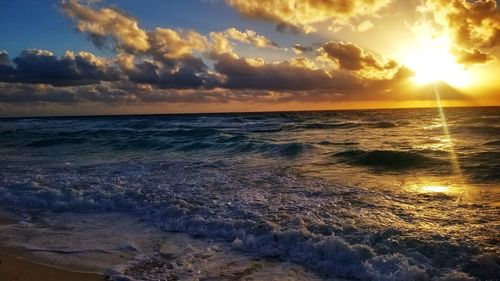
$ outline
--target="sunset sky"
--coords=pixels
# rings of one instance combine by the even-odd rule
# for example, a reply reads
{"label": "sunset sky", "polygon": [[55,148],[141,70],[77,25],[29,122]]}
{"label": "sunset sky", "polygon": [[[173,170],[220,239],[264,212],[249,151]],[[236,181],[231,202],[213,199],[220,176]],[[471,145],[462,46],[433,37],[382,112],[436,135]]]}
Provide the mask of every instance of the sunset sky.
{"label": "sunset sky", "polygon": [[435,0],[260,0],[190,0],[176,1],[142,0],[65,1],[33,0],[26,1],[4,0],[0,2],[0,116],[106,114],[294,110],[407,107],[432,106],[436,105],[434,87],[438,90],[445,106],[500,105],[500,14],[497,1]]}

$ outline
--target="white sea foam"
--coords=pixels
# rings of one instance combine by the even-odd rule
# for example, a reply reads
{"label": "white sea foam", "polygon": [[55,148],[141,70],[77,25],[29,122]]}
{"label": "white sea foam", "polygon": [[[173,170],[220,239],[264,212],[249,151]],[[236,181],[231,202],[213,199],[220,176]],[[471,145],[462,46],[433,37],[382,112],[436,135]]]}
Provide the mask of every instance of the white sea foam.
{"label": "white sea foam", "polygon": [[[500,270],[497,230],[499,226],[498,192],[499,166],[495,141],[499,139],[498,130],[490,121],[498,119],[498,109],[455,109],[447,112],[453,141],[442,135],[442,121],[435,110],[368,111],[197,116],[112,117],[0,120],[0,205],[27,217],[23,223],[4,228],[1,234],[11,237],[11,242],[57,262],[86,265],[92,270],[106,270],[116,279],[123,278],[156,280],[170,275],[182,278],[219,277],[213,268],[229,264],[228,276],[245,276],[256,280],[288,275],[294,279],[333,278],[385,280],[445,280],[496,279]],[[450,175],[450,156],[454,150],[462,170],[461,175]],[[159,238],[184,245],[182,249],[163,251]],[[428,185],[444,187],[436,189],[425,189]]]}
{"label": "white sea foam", "polygon": [[188,280],[196,280],[200,278],[246,278],[246,280],[320,280],[317,276],[294,264],[255,258],[234,250],[228,245],[204,239],[194,239],[185,234],[164,232],[150,223],[131,214],[111,212],[107,213],[38,213],[26,214],[16,223],[0,226],[0,240],[5,241],[5,246],[21,249],[30,253],[37,262],[60,266],[72,270],[105,274],[111,280],[159,280],[163,279]]}
{"label": "white sea foam", "polygon": [[[169,258],[143,244],[146,239],[141,239],[138,230],[147,232],[149,228],[145,224],[131,225],[126,221],[107,217],[101,212],[120,211],[141,217],[149,225],[153,224],[164,230],[184,233],[200,239],[209,239],[224,249],[224,261],[232,259],[225,256],[232,249],[254,258],[288,262],[299,265],[323,278],[371,279],[376,280],[424,280],[428,278],[449,278],[468,277],[468,273],[462,272],[465,260],[474,258],[480,249],[471,241],[445,233],[437,240],[437,233],[427,231],[412,222],[404,211],[391,210],[394,199],[412,202],[416,198],[390,197],[378,191],[332,185],[317,179],[298,176],[288,170],[272,169],[263,162],[246,164],[246,170],[228,160],[192,162],[188,161],[130,162],[93,166],[47,168],[32,170],[24,174],[3,174],[0,189],[0,200],[6,205],[27,211],[50,210],[60,212],[81,212],[79,219],[69,217],[58,222],[85,221],[89,211],[98,212],[96,226],[87,230],[85,223],[71,225],[76,229],[86,229],[86,237],[75,236],[73,241],[64,239],[56,234],[65,230],[49,223],[46,230],[42,224],[16,229],[21,233],[27,229],[33,232],[28,235],[42,239],[21,245],[45,256],[70,256],[76,258],[75,265],[84,260],[95,260],[88,265],[109,267],[102,257],[111,254],[133,259],[110,271],[112,275],[142,278],[149,274],[144,268],[153,268],[163,274],[195,273],[188,268],[168,265]],[[189,261],[179,257],[182,264],[199,265],[206,257],[192,254]],[[428,204],[436,208],[452,208],[429,198]],[[46,244],[59,245],[60,249],[38,248]],[[454,197],[436,197],[453,205]],[[202,253],[212,245],[205,245],[197,250]],[[88,248],[88,241],[97,242],[96,246]],[[220,259],[219,254],[214,254],[214,263]],[[66,240],[78,247],[61,243]],[[478,273],[472,266],[469,272]],[[109,237],[121,239],[108,241]]]}

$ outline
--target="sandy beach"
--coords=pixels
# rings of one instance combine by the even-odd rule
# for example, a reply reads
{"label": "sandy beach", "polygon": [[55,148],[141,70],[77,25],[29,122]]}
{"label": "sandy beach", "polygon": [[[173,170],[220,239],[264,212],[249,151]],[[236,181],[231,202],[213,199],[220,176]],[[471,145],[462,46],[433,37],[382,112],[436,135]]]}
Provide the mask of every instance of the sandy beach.
{"label": "sandy beach", "polygon": [[59,280],[64,281],[68,280],[77,281],[102,281],[106,279],[100,275],[89,273],[81,273],[69,271],[51,266],[34,263],[30,261],[12,256],[8,253],[3,252],[6,249],[0,249],[0,280],[7,281],[31,281],[35,280],[42,281],[57,281]]}
{"label": "sandy beach", "polygon": [[[0,243],[0,280],[5,281],[70,281],[101,281],[105,280],[105,277],[94,273],[83,273],[70,271],[59,267],[37,263],[31,261],[29,255],[25,253],[4,247]],[[16,220],[9,218],[0,218],[0,225],[4,225],[14,223]]]}

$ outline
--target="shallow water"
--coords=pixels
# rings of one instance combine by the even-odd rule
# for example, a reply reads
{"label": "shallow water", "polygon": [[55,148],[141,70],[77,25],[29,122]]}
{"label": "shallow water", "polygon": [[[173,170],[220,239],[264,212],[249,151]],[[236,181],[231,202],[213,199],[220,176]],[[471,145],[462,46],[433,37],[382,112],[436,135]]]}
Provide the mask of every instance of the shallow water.
{"label": "shallow water", "polygon": [[[498,240],[500,207],[500,108],[451,108],[445,110],[445,123],[436,109],[194,115],[0,119],[0,202],[9,209],[33,219],[33,214],[46,220],[57,217],[56,213],[80,217],[90,212],[104,216],[117,212],[128,214],[164,231],[191,235],[191,239],[219,247],[223,258],[190,258],[188,263],[198,269],[185,280],[214,276],[210,269],[239,260],[242,270],[232,277],[259,280],[256,261],[264,260],[273,266],[280,263],[289,265],[279,269],[279,273],[298,279],[311,279],[311,274],[324,279],[420,280],[431,279],[460,280],[497,278],[500,268]],[[148,251],[137,251],[111,274],[143,280],[153,280],[166,274],[178,274],[178,270],[166,265],[156,276],[136,264],[147,263],[158,265],[165,262],[151,245]],[[198,266],[204,259],[214,266]],[[79,243],[64,246],[70,250]]]}

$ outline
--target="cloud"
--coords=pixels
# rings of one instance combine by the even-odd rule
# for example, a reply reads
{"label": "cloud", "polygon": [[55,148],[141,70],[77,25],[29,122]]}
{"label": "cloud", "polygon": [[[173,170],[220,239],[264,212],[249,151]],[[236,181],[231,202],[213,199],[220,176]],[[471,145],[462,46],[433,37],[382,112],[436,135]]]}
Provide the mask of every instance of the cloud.
{"label": "cloud", "polygon": [[467,65],[480,64],[485,63],[491,61],[495,59],[495,57],[478,49],[466,50],[468,49],[457,49],[453,51],[457,57],[457,62],[461,64]]}
{"label": "cloud", "polygon": [[495,0],[480,0],[476,1],[456,0],[426,0],[422,9],[429,11],[434,15],[437,21],[448,28],[452,33],[455,39],[458,44],[465,47],[490,48],[497,46],[499,42],[500,32],[500,13]]}
{"label": "cloud", "polygon": [[240,31],[233,27],[222,32],[230,39],[245,43],[248,43],[260,48],[279,48],[279,45],[275,42],[274,42],[262,35],[257,34],[255,31],[251,30]]}
{"label": "cloud", "polygon": [[[110,105],[120,104],[181,103],[209,103],[254,102],[274,103],[297,101],[305,102],[367,100],[405,100],[408,96],[399,94],[408,90],[408,82],[413,73],[392,60],[387,60],[350,42],[327,42],[322,46],[317,45],[307,46],[296,44],[292,46],[294,52],[308,56],[294,57],[273,62],[258,58],[242,58],[235,52],[236,44],[242,43],[261,48],[280,48],[272,40],[251,30],[240,30],[233,28],[201,34],[196,31],[160,27],[150,30],[140,29],[137,20],[116,9],[88,7],[75,0],[62,1],[61,8],[74,20],[79,31],[87,33],[95,44],[101,46],[110,43],[117,56],[113,59],[101,58],[87,52],[68,52],[60,57],[46,50],[26,50],[11,61],[6,51],[0,51],[0,103],[48,103],[73,104],[98,102]],[[292,19],[299,19],[293,26],[305,30],[323,19],[332,20],[336,17],[355,17],[384,6],[391,1],[247,1],[243,2],[234,0],[228,2],[235,7],[243,7],[256,18],[273,20],[279,24],[290,25]],[[466,47],[455,50],[461,63],[468,64],[489,61],[491,56],[479,49]],[[411,94],[413,99],[432,98],[416,92]],[[318,17],[313,17],[313,12],[319,12]],[[365,21],[367,29],[371,22]],[[449,96],[458,99],[459,95]],[[316,60],[311,57],[318,54]],[[366,9],[361,8],[364,2]],[[288,10],[284,7],[294,7]]]}
{"label": "cloud", "polygon": [[[76,87],[57,87],[50,85],[39,84],[5,83],[0,82],[0,103],[4,104],[21,105],[51,104],[76,105],[86,103],[99,103],[112,106],[119,105],[150,105],[160,103],[208,104],[221,104],[234,102],[243,103],[256,103],[273,104],[291,102],[334,102],[357,101],[405,100],[409,98],[416,100],[434,100],[433,91],[428,87],[418,89],[408,90],[405,79],[396,76],[390,79],[380,80],[361,80],[344,73],[344,78],[339,72],[325,89],[313,88],[308,89],[305,87],[301,89],[297,87],[286,89],[279,87],[275,89],[260,88],[258,85],[245,87],[241,84],[234,88],[188,89],[166,89],[154,87],[150,85],[124,81],[104,82],[100,84],[84,85]],[[467,97],[447,85],[439,85],[443,98],[459,100]],[[313,78],[306,78],[306,82],[313,82]],[[349,82],[350,78],[355,80]],[[259,82],[266,82],[264,79]],[[400,94],[404,91],[405,95]]]}
{"label": "cloud", "polygon": [[[361,66],[351,66],[329,71],[320,68],[312,61],[304,57],[297,57],[282,61],[269,63],[259,58],[241,58],[233,53],[221,53],[214,56],[213,71],[199,59],[185,52],[180,58],[172,60],[166,55],[157,60],[154,56],[149,58],[125,53],[118,53],[114,61],[97,57],[87,52],[72,53],[68,51],[63,57],[58,57],[48,51],[40,50],[24,50],[14,61],[14,74],[0,80],[13,83],[12,91],[5,91],[0,99],[5,102],[18,102],[67,103],[90,102],[113,103],[128,103],[160,101],[185,102],[244,101],[237,98],[261,103],[264,99],[275,102],[317,100],[327,96],[346,99],[351,99],[351,95],[368,98],[366,93],[377,93],[390,88],[408,77],[402,69],[387,79],[373,79],[360,75],[355,71],[361,67],[382,68],[387,67],[377,57],[354,46],[358,52],[350,58],[357,61]],[[0,53],[1,65],[11,66],[6,53]],[[27,90],[27,86],[20,87],[18,83],[40,83]],[[57,86],[77,86],[57,90]],[[348,58],[335,55],[343,61]],[[210,96],[219,94],[224,91],[224,96]],[[329,41],[328,46],[335,43]],[[250,95],[255,91],[255,96]]]}
{"label": "cloud", "polygon": [[435,25],[437,29],[450,35],[459,51],[454,50],[459,55],[458,62],[467,65],[471,65],[477,63],[485,63],[495,58],[484,50],[496,48],[499,44],[500,32],[500,12],[497,6],[497,1],[493,0],[478,0],[474,1],[460,0],[425,0],[418,8],[424,17],[424,21],[431,22]]}
{"label": "cloud", "polygon": [[[208,67],[200,56],[204,55],[213,60],[220,54],[234,54],[232,41],[250,44],[260,48],[279,48],[278,44],[252,30],[241,31],[233,27],[219,32],[212,32],[205,36],[193,30],[176,30],[169,28],[156,28],[151,31],[142,30],[138,26],[137,20],[115,9],[104,8],[98,9],[89,6],[85,6],[74,0],[62,2],[61,6],[66,14],[75,20],[79,31],[89,33],[95,44],[101,45],[103,39],[110,38],[115,42],[113,46],[118,54],[116,60],[122,71],[129,77],[130,81],[155,85],[162,88],[195,88],[212,87],[219,84],[217,74],[210,73]],[[117,25],[112,24],[114,20],[118,21]]]}
{"label": "cloud", "polygon": [[24,51],[17,57],[13,60],[15,67],[8,63],[8,58],[0,54],[2,61],[0,69],[0,81],[9,82],[38,83],[49,84],[61,86],[80,85],[98,83],[101,81],[115,81],[120,79],[120,71],[106,59],[97,57],[88,52],[82,52],[74,53],[69,51],[61,58],[46,50],[30,49]]}
{"label": "cloud", "polygon": [[138,26],[138,21],[132,17],[126,15],[122,12],[111,8],[105,8],[98,10],[92,8],[81,4],[76,0],[61,1],[60,6],[67,16],[75,20],[77,24],[76,27],[78,31],[89,33],[89,37],[95,45],[102,47],[105,44],[106,38],[110,37],[114,39],[114,44],[116,48],[132,52],[142,52],[146,51],[150,48],[147,33]]}
{"label": "cloud", "polygon": [[370,52],[365,51],[354,43],[346,42],[336,42],[330,41],[323,45],[322,49],[328,58],[338,64],[341,69],[352,71],[370,70],[381,71],[385,71],[397,68],[397,64],[394,60],[385,61]]}
{"label": "cloud", "polygon": [[0,103],[19,104],[49,104],[53,103],[64,104],[76,104],[92,102],[102,103],[110,105],[115,105],[126,104],[130,105],[139,104],[148,104],[160,102],[173,103],[224,103],[232,101],[250,100],[254,97],[262,97],[266,95],[266,92],[245,91],[237,92],[229,90],[220,89],[208,90],[201,90],[185,89],[181,90],[165,89],[157,89],[147,85],[125,82],[108,82],[97,85],[88,85],[76,87],[55,87],[50,85],[34,84],[24,84],[20,83],[8,84],[0,82]]}
{"label": "cloud", "polygon": [[16,71],[11,62],[9,56],[7,52],[3,50],[0,50],[0,81],[7,80],[8,80],[11,75],[15,74]]}
{"label": "cloud", "polygon": [[304,46],[300,44],[295,44],[291,46],[293,50],[296,54],[308,53],[313,51],[313,47],[308,46]]}
{"label": "cloud", "polygon": [[196,32],[191,30],[183,31],[178,31],[168,28],[156,28],[155,30],[149,33],[150,51],[156,59],[160,60],[167,59],[177,59],[186,57],[192,55],[194,51],[204,51],[207,47],[207,41],[205,37]]}
{"label": "cloud", "polygon": [[130,81],[137,83],[154,85],[160,88],[181,89],[185,89],[210,88],[217,84],[218,84],[216,75],[203,71],[199,71],[195,68],[190,67],[187,65],[178,68],[170,69],[162,65],[150,60],[143,60],[143,61],[136,63],[130,68],[124,70]]}
{"label": "cloud", "polygon": [[226,2],[244,16],[255,19],[269,21],[276,23],[279,29],[290,28],[294,31],[301,31],[310,32],[315,30],[314,24],[330,20],[331,21],[339,22],[354,17],[358,17],[366,15],[373,16],[376,12],[385,7],[393,1],[389,0],[353,0],[349,1],[341,0],[285,0],[263,1],[233,0],[226,0]]}
{"label": "cloud", "polygon": [[11,64],[7,51],[4,50],[0,50],[0,65],[3,66],[7,66],[11,65]]}
{"label": "cloud", "polygon": [[353,26],[353,29],[354,31],[363,32],[367,31],[373,28],[374,26],[374,25],[370,20],[366,20],[355,26]]}
{"label": "cloud", "polygon": [[232,44],[224,34],[220,32],[212,32],[209,34],[211,42],[210,51],[208,55],[209,57],[213,59],[219,55],[222,54],[229,53],[233,53],[234,49]]}
{"label": "cloud", "polygon": [[[262,60],[256,59],[239,58],[226,54],[220,56],[218,61],[214,65],[216,71],[225,77],[224,82],[221,87],[233,89],[252,89],[285,90],[301,90],[324,89],[339,89],[353,87],[359,87],[360,83],[356,77],[347,73],[338,73],[333,77],[326,71],[322,69],[314,69],[310,68],[310,64],[304,63],[293,63],[286,61],[275,63],[266,63]],[[301,62],[308,61],[304,57]]]}
{"label": "cloud", "polygon": [[[137,20],[121,11],[116,9],[108,8],[97,9],[90,6],[82,5],[76,0],[68,0],[62,2],[60,6],[67,16],[76,21],[76,27],[78,31],[88,33],[89,37],[96,46],[101,47],[106,44],[106,39],[111,38],[115,44],[113,47],[118,52],[124,52],[134,54],[153,54],[158,59],[164,58],[171,59],[175,59],[190,55],[195,51],[204,51],[210,47],[208,38],[192,30],[176,30],[169,28],[157,28],[151,31],[147,31],[140,28]],[[216,34],[230,40],[251,44],[260,48],[279,48],[278,44],[252,30],[241,31],[233,27],[220,32],[213,32],[211,35],[212,39]]]}

